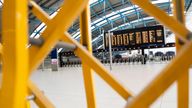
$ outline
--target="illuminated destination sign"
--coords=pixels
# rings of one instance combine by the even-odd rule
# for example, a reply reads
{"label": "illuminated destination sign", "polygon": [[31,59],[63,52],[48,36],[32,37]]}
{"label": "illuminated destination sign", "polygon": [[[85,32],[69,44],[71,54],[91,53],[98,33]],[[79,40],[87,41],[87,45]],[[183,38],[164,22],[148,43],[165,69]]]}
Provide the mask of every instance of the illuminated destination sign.
{"label": "illuminated destination sign", "polygon": [[[160,44],[164,44],[165,43],[164,32],[164,27],[160,25],[156,26],[147,27],[131,29],[117,31],[113,31],[109,34],[111,34],[111,42],[112,48],[118,48],[122,47],[127,48],[135,46],[136,47],[143,47]],[[104,42],[105,48],[108,48],[109,46],[109,37],[108,32],[105,32],[104,37]]]}

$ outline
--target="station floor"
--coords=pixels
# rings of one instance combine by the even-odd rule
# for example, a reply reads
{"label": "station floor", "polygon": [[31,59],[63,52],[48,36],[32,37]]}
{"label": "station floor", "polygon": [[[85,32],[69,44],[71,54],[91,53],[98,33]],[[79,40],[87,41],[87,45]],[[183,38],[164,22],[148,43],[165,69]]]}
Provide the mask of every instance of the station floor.
{"label": "station floor", "polygon": [[[83,80],[82,71],[81,67],[62,67],[64,68],[59,68],[59,72],[51,72],[51,70],[39,70],[35,73],[33,74],[31,78],[39,87],[50,100],[55,104],[56,108],[86,108],[86,101]],[[111,72],[122,84],[128,88],[136,95],[156,76],[160,73],[160,71],[168,64],[166,63],[149,63],[145,65],[138,64],[134,64],[130,65],[126,64],[115,64],[112,66],[112,70]],[[94,76],[95,80],[95,84],[97,101],[97,108],[124,108],[126,101],[124,100],[105,83],[96,73]],[[176,93],[176,84],[174,84],[153,104],[152,104],[151,108],[177,108],[176,97],[177,97]],[[190,99],[190,108],[192,108],[192,102]],[[38,108],[33,104],[32,104],[32,108]],[[107,66],[105,67],[109,69],[109,66],[105,65]],[[190,86],[192,81],[190,78]],[[190,94],[190,98],[192,96],[191,92]]]}

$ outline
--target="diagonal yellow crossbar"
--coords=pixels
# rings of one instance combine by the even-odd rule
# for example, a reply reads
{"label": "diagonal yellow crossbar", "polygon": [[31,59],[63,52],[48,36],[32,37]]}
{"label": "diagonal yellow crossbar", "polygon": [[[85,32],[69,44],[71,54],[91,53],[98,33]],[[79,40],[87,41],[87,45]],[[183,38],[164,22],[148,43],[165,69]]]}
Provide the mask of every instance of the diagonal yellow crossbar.
{"label": "diagonal yellow crossbar", "polygon": [[61,38],[64,41],[72,43],[75,45],[76,45],[77,49],[75,50],[75,54],[81,58],[82,58],[84,62],[94,70],[101,78],[105,81],[122,97],[126,100],[129,100],[127,99],[133,96],[133,93],[129,90],[121,85],[110,72],[106,69],[105,68],[100,62],[101,61],[99,61],[92,55],[81,45],[75,40],[66,32],[65,32]]}
{"label": "diagonal yellow crossbar", "polygon": [[[127,100],[129,96],[130,97],[132,95],[132,93],[129,93],[129,91],[122,87],[121,86],[119,83],[117,83],[117,81],[115,80],[115,78],[111,77],[113,75],[109,74],[109,72],[105,69],[105,71],[107,71],[107,75],[105,76],[110,77],[113,82],[107,81],[111,83],[111,85],[113,84],[114,80],[115,80],[116,84],[114,84],[115,86],[113,86],[113,88],[116,88],[117,91],[122,94],[121,95],[123,95],[123,92],[122,91],[124,90],[124,92],[126,92],[126,93],[124,93],[124,94],[126,94],[127,96],[124,95],[124,96],[121,96],[124,97],[125,100]],[[118,91],[118,86],[120,86],[121,87],[119,90],[121,90],[121,88],[123,88],[123,90],[122,91]],[[47,18],[47,21],[49,18]],[[80,54],[81,52],[79,52]],[[109,74],[109,76],[107,76]],[[46,18],[43,18],[46,19]],[[115,86],[117,86],[115,87]],[[45,17],[45,16],[44,16]],[[87,63],[87,62],[86,62]],[[90,85],[89,86],[90,86]],[[121,92],[122,92],[122,93]],[[93,104],[92,105],[93,105]]]}
{"label": "diagonal yellow crossbar", "polygon": [[[42,32],[42,37],[45,41],[43,45],[39,48],[40,47],[33,46],[29,48],[30,52],[30,72],[37,68],[38,66],[48,54],[51,50],[54,45],[59,41],[59,36],[61,36],[63,32],[67,30],[70,25],[75,19],[79,14],[80,16],[80,12],[82,12],[86,5],[87,3],[88,5],[88,0],[66,0],[58,13],[51,21],[52,22],[48,23],[47,27],[43,33]],[[72,12],[67,12],[70,10]]]}
{"label": "diagonal yellow crossbar", "polygon": [[[185,41],[185,46],[182,47],[182,48],[174,60],[162,71],[160,75],[159,75],[142,91],[138,96],[134,97],[132,101],[129,103],[127,103],[126,108],[143,108],[148,107],[175,81],[181,78],[187,78],[187,76],[184,77],[183,75],[188,75],[185,73],[189,73],[187,71],[183,71],[183,69],[188,69],[189,67],[192,63],[191,61],[192,59],[190,56],[192,53],[192,42],[187,41],[186,38],[182,38],[185,36],[187,37],[191,35],[190,31],[186,29],[184,25],[181,24],[181,22],[175,21],[177,20],[173,18],[168,16],[165,12],[162,11],[151,3],[150,1],[146,0],[141,0],[143,1],[137,0],[132,0],[134,3],[138,5],[142,8],[148,13],[153,16],[159,21],[164,24],[177,34],[176,36],[184,43]],[[186,98],[184,100],[188,101],[187,97],[188,99],[187,93],[179,93],[180,98]],[[180,101],[179,107],[184,106],[187,108],[189,106],[183,104],[188,104],[188,102],[183,102],[183,100],[182,101]],[[184,82],[183,81],[179,84],[184,83],[189,80],[184,79]],[[182,88],[182,90],[188,91],[187,88]],[[142,3],[145,2],[145,4]]]}
{"label": "diagonal yellow crossbar", "polygon": [[[35,97],[34,102],[41,108],[55,108],[54,106],[49,100],[38,88],[30,79],[28,82],[29,93],[27,94],[31,95],[29,94],[34,94]],[[38,6],[34,1],[30,1],[30,4],[32,11],[40,20],[46,24],[50,23],[51,21],[51,19],[48,14],[41,9],[42,8]]]}
{"label": "diagonal yellow crossbar", "polygon": [[137,96],[129,103],[128,104],[126,108],[142,108],[147,107],[159,97],[170,85],[184,74],[186,73],[183,73],[188,71],[183,71],[183,68],[188,68],[192,63],[192,56],[191,58],[192,50],[192,40],[191,42],[187,44],[184,46],[183,47],[176,57],[155,79]]}
{"label": "diagonal yellow crossbar", "polygon": [[[52,48],[59,40],[58,36],[60,36],[63,30],[65,32],[75,18],[77,17],[86,5],[87,3],[88,5],[88,1],[84,0],[79,0],[78,2],[74,0],[66,0],[63,6],[59,12],[58,15],[51,20],[51,19],[35,2],[31,1],[30,2],[30,3],[33,13],[35,13],[37,17],[45,23],[47,24],[47,28],[46,29],[43,33],[42,36],[44,40],[45,38],[45,42],[41,48],[39,48],[35,46],[30,47],[30,53],[31,57],[30,61],[31,65],[30,71],[31,73],[46,56],[51,50]],[[49,101],[40,91],[30,80],[29,82],[29,90],[33,93],[34,93],[37,99],[35,101],[39,106],[44,107],[51,104]],[[68,11],[72,8],[75,10],[71,10],[74,12],[68,13]],[[63,19],[62,23],[59,22]],[[52,108],[53,108],[53,105],[49,107]],[[70,6],[73,4],[73,7]],[[35,59],[32,57],[35,56]],[[65,16],[68,15],[68,17]]]}
{"label": "diagonal yellow crossbar", "polygon": [[[106,80],[112,87],[113,88],[126,100],[128,99],[128,97],[132,96],[132,93],[124,88],[116,79],[115,81],[115,78],[105,69],[105,71],[101,71],[100,73],[104,72],[104,75],[103,76],[101,75],[104,79],[105,81],[105,77],[109,79],[106,79]],[[92,85],[92,84],[90,80],[92,79],[91,76],[92,73],[88,73],[89,71],[88,72],[88,68],[89,67],[85,66],[86,68],[87,69],[83,71],[87,71],[86,74],[84,72],[85,85],[86,86],[88,90],[86,94],[87,94],[88,107],[93,108],[95,107],[94,93],[94,89],[92,87],[91,89]],[[82,28],[81,30],[83,35],[84,33],[85,37],[82,37],[85,45],[88,45],[88,49],[92,52],[90,39],[89,35],[91,34],[87,32],[91,29],[90,28],[86,28],[90,25],[87,21],[89,17],[88,18],[87,12],[89,8],[87,6],[86,11],[85,10],[82,14],[81,23],[82,23],[84,27],[80,27]],[[45,15],[42,14],[40,9],[36,8],[36,12],[33,12],[37,14],[37,17],[40,16],[45,18],[41,18],[44,22],[48,22],[50,18]],[[90,55],[92,54],[89,51]],[[84,20],[84,16],[85,18],[86,20]],[[87,83],[86,82],[88,82],[89,79],[89,83]],[[82,46],[79,44],[78,44],[78,45]],[[86,64],[88,63],[86,62],[85,62]],[[83,52],[78,52],[81,53]],[[70,40],[69,42],[71,42]],[[107,71],[107,73],[105,72]],[[92,57],[93,59],[93,56]]]}
{"label": "diagonal yellow crossbar", "polygon": [[154,17],[156,19],[161,23],[163,24],[171,30],[176,34],[177,34],[178,38],[182,40],[183,42],[187,42],[187,40],[182,36],[186,36],[190,35],[190,31],[187,29],[185,27],[182,23],[178,22],[175,18],[168,16],[164,11],[153,5],[150,1],[151,0],[130,0],[134,3],[140,7],[146,12],[150,15]]}
{"label": "diagonal yellow crossbar", "polygon": [[44,108],[55,108],[55,107],[46,97],[42,92],[44,91],[41,91],[37,88],[35,84],[30,81],[28,82],[28,86],[30,89],[29,90],[29,94],[33,94],[35,97],[34,102],[39,106],[37,107]]}
{"label": "diagonal yellow crossbar", "polygon": [[49,22],[50,24],[51,20],[51,19],[47,13],[45,12],[44,11],[41,7],[34,2],[34,1],[31,0],[29,1],[30,5],[29,6],[34,14],[36,15],[36,18],[37,16],[39,20],[43,22],[44,22],[47,26]]}
{"label": "diagonal yellow crossbar", "polygon": [[[86,1],[82,1],[76,2],[76,6],[73,2],[75,1],[70,0],[72,1],[66,1],[65,3],[56,17],[52,20],[51,19],[48,14],[45,13],[35,2],[31,1],[30,2],[30,8],[31,8],[33,13],[42,21],[48,25],[48,26],[44,33],[43,34],[43,38],[49,37],[45,34],[49,34],[49,35],[53,32],[54,33],[54,31],[51,30],[59,30],[57,29],[55,27],[56,26],[59,26],[57,27],[61,30],[59,31],[65,31],[67,27],[68,27],[70,23],[69,22],[77,16],[78,12],[78,11],[82,10],[82,5],[78,5],[83,3],[84,6],[86,3]],[[30,92],[34,93],[37,99],[35,101],[39,106],[44,107],[47,105],[51,107],[53,108],[53,104],[52,107],[51,104],[48,100],[40,91],[30,80],[28,85]],[[72,8],[68,5],[72,5],[73,3],[74,9],[74,13],[72,13],[70,17],[64,17],[69,9],[70,8]],[[31,47],[31,53],[29,54],[33,55],[35,54],[31,54],[36,51],[41,50],[42,52],[42,48],[40,49],[39,49],[36,47]],[[59,39],[54,36],[58,35],[59,37],[58,33],[57,35],[58,31],[54,34],[53,34],[52,38],[55,38],[56,43],[58,40]],[[49,49],[52,49],[53,44],[52,46],[51,44]],[[62,19],[63,25],[60,25],[61,23],[60,19],[61,21]],[[43,55],[39,55],[44,57],[47,55],[45,54]],[[43,53],[49,53],[49,51],[47,51]],[[52,41],[54,40],[50,38],[50,41]],[[49,29],[53,27],[53,29]],[[49,48],[44,47],[47,49]],[[44,46],[46,46],[45,43]],[[40,54],[42,54],[41,51]],[[50,25],[48,24],[51,23]],[[51,43],[47,44],[48,45]],[[63,30],[62,29],[63,27]],[[47,42],[47,39],[46,40]]]}

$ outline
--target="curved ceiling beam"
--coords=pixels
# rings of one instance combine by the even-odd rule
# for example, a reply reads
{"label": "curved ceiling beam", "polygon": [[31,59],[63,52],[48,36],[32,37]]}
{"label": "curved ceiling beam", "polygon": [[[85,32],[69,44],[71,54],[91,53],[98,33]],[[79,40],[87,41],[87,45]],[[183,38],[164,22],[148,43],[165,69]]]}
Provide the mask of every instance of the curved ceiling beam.
{"label": "curved ceiling beam", "polygon": [[[97,21],[93,21],[92,24],[91,29],[92,27],[92,32],[93,32],[99,29],[103,29],[103,27],[108,25],[111,26],[111,23],[110,23],[104,19],[100,18],[103,20]],[[119,20],[122,20],[122,17],[118,14],[120,13],[117,13],[113,15],[106,15],[108,16],[107,19],[111,21],[109,22],[115,22]],[[125,18],[126,17],[128,18],[134,15],[135,15],[135,9],[133,8],[127,11],[122,11],[122,15],[123,13]],[[72,36],[76,39],[78,39],[80,37],[79,28],[77,31],[72,34]],[[138,19],[132,19],[134,20],[130,20],[129,22],[123,22],[127,24],[127,25],[131,25],[133,28],[135,25],[131,23],[129,23]],[[164,9],[164,8],[169,6],[169,4],[165,3],[166,4],[161,4],[159,7],[163,9]],[[142,10],[138,7],[137,8],[137,12],[143,13],[142,16],[146,16],[146,14],[142,12],[144,11]],[[115,24],[114,23],[113,28],[118,26],[120,25]],[[143,20],[141,21],[145,21],[142,19],[146,17],[141,17],[143,18],[139,18]],[[95,25],[98,27],[100,28],[96,28]],[[105,31],[107,31],[106,29]],[[125,13],[127,14],[124,14]]]}
{"label": "curved ceiling beam", "polygon": [[[98,20],[92,22],[92,32],[94,32],[96,30],[103,28],[103,26],[110,25],[110,27],[112,23],[114,28],[115,26],[116,28],[116,24],[113,23],[118,20],[124,20],[121,18],[125,18],[130,19],[127,17],[129,17],[136,14],[136,13],[134,12],[136,8],[138,11],[136,12],[140,12],[140,13],[144,11],[141,11],[139,7],[134,7],[130,6],[130,8],[129,6],[127,11],[125,8],[121,8],[121,9],[115,11],[115,14],[111,13],[106,15],[105,18],[101,18]],[[34,37],[39,35],[44,29],[42,28],[36,27],[39,29],[34,30],[34,32],[32,34]],[[160,9],[161,8],[168,6],[169,3],[165,2],[167,3],[158,3],[155,5],[160,5]],[[74,30],[76,29],[72,30],[68,30],[70,31],[73,31],[72,35],[73,34],[78,34],[77,37],[79,34],[79,29]],[[99,0],[98,2],[92,3],[96,5],[97,5],[102,2],[106,0]],[[127,20],[127,22],[130,22],[130,20]],[[54,14],[53,12],[50,14]],[[69,29],[73,29],[72,27]],[[56,13],[58,11],[57,9]],[[39,25],[40,27],[41,25],[41,24]],[[133,25],[132,25],[133,27],[135,26]],[[46,26],[41,26],[43,27],[44,27]],[[100,24],[102,25],[97,25]],[[124,23],[126,23],[125,21]],[[75,35],[74,37],[76,37]]]}
{"label": "curved ceiling beam", "polygon": [[[117,16],[120,16],[120,19],[126,18],[129,23],[129,17],[128,19],[125,15],[129,13],[130,11],[131,13],[131,15],[136,15],[138,14],[134,11],[136,10],[141,10],[139,11],[138,11],[140,15],[141,12],[143,12],[139,7],[134,5],[130,5],[130,6],[125,8],[123,5],[119,10],[114,10],[112,7],[113,6],[108,6],[112,8],[111,9],[110,11],[113,10],[112,12],[105,15],[104,13],[103,16],[104,17],[101,17],[94,12],[94,11],[91,13],[96,15],[96,17],[98,17],[96,20],[92,19],[93,24],[92,25],[93,27],[98,29],[99,28],[101,27],[97,24],[99,24],[103,22],[103,21],[108,22],[111,26],[111,23],[115,22],[114,21],[109,19],[113,18]],[[161,6],[163,6],[159,8],[165,7],[170,5],[170,2],[158,2],[154,5]],[[79,23],[74,24],[74,26],[78,26],[76,27],[79,28],[78,25],[78,24]],[[108,1],[107,4],[109,4]]]}

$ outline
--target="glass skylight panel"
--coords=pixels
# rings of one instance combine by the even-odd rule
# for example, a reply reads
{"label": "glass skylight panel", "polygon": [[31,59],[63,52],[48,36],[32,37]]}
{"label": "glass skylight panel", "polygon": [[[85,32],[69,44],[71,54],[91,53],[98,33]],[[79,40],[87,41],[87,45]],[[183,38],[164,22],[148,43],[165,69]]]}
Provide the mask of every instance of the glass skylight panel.
{"label": "glass skylight panel", "polygon": [[[112,21],[113,20],[119,17],[120,17],[120,13],[122,13],[122,15],[127,15],[135,11],[135,9],[134,8],[136,8],[137,11],[139,11],[142,9],[140,8],[136,5],[134,6],[136,7],[131,6],[127,7],[126,7],[122,9],[115,11],[100,18],[96,20],[91,23],[92,27],[91,25],[91,30],[93,30],[97,28],[97,26],[99,27],[107,23],[109,21],[105,20],[108,19]],[[34,33],[31,33],[33,34],[29,37],[35,37],[33,36],[37,35],[38,38],[40,36],[40,34],[35,34],[38,32],[40,33],[43,32],[46,27],[47,26],[43,23],[38,27],[37,28]],[[135,20],[129,23],[129,22],[126,23],[118,27],[113,28],[112,30],[115,30],[122,27],[124,28],[125,27],[129,27],[127,26],[131,27],[131,24],[136,23],[140,21],[142,22],[142,19],[138,19],[140,20]],[[153,5],[154,4],[164,3],[169,2],[173,0],[155,0],[157,1],[152,1]],[[78,28],[77,32],[73,33],[72,36],[73,38],[78,39],[80,36],[80,32]],[[103,0],[90,0],[89,4],[94,4],[99,2]],[[53,13],[50,17],[52,18],[57,15],[57,14],[59,10],[57,10],[57,11]],[[93,42],[94,42],[102,37],[102,35],[99,35],[98,37],[93,40]],[[151,17],[146,17],[148,18],[143,18],[143,20],[149,20],[154,18]],[[41,28],[44,27],[43,29]]]}
{"label": "glass skylight panel", "polygon": [[35,29],[35,33],[34,31],[30,37],[33,38],[36,36],[37,32],[40,32],[38,34],[44,31],[42,30],[45,30],[46,26],[45,27],[45,23],[41,23],[40,26],[38,26],[36,30]]}
{"label": "glass skylight panel", "polygon": [[118,12],[113,12],[111,13],[106,15],[105,17],[107,18],[115,15],[116,14],[118,14]]}
{"label": "glass skylight panel", "polygon": [[161,3],[170,2],[172,0],[155,0],[157,1],[152,1],[152,4],[156,4]]}
{"label": "glass skylight panel", "polygon": [[91,26],[91,30],[95,29],[95,26]]}
{"label": "glass skylight panel", "polygon": [[41,34],[37,33],[34,38],[36,39],[40,37],[40,35]]}
{"label": "glass skylight panel", "polygon": [[125,15],[136,11],[134,10],[129,10],[131,11],[126,11],[121,14]]}
{"label": "glass skylight panel", "polygon": [[103,17],[101,19],[100,17],[97,21],[96,19],[94,22],[91,23],[97,23],[103,20],[105,18]]}
{"label": "glass skylight panel", "polygon": [[[128,14],[135,11],[136,10],[130,10],[136,8],[137,11],[138,9],[138,11],[142,9],[140,8],[136,5],[134,7],[132,6],[125,8],[119,10],[111,13],[93,22],[93,23],[97,23],[100,22],[100,21],[105,19],[106,18],[110,18],[108,19],[112,20],[120,16],[115,16],[116,14],[119,15],[119,11],[120,12],[124,15]],[[153,4],[163,3],[171,1],[172,0],[158,0],[156,1],[152,1]]]}
{"label": "glass skylight panel", "polygon": [[52,18],[56,16],[58,12],[58,11],[54,12],[50,17]]}
{"label": "glass skylight panel", "polygon": [[0,0],[0,6],[2,6],[4,1],[5,0]]}
{"label": "glass skylight panel", "polygon": [[100,22],[95,25],[99,26],[107,22],[107,20],[104,20]]}
{"label": "glass skylight panel", "polygon": [[[96,26],[104,24],[104,22],[108,23],[105,21],[100,23],[99,23],[102,19],[103,20],[106,18],[110,20],[113,20],[121,16],[119,15],[120,11],[123,15],[126,15],[135,11],[134,8],[137,8],[135,9],[138,11],[142,9],[140,8],[136,5],[134,6],[136,7],[133,7],[133,6],[121,9],[117,11],[111,13],[93,22],[94,23],[98,23],[100,24],[96,24],[98,25]],[[162,3],[160,1],[160,0],[157,1],[152,4]],[[161,0],[165,2],[170,0],[163,0]],[[132,9],[134,10],[131,10]]]}
{"label": "glass skylight panel", "polygon": [[58,53],[62,51],[63,48],[59,48],[59,50],[57,50]]}
{"label": "glass skylight panel", "polygon": [[146,17],[142,19],[138,19],[136,20],[130,22],[132,23],[136,23],[144,20],[155,19],[152,17]]}
{"label": "glass skylight panel", "polygon": [[39,33],[43,31],[45,29],[42,29],[43,27],[46,28],[46,27],[45,23],[41,23],[36,29],[35,32],[36,30],[35,35],[33,32],[32,35],[29,37],[34,38],[36,33],[36,32],[40,32]]}
{"label": "glass skylight panel", "polygon": [[97,0],[90,0],[89,3],[89,4],[93,4],[99,1]]}
{"label": "glass skylight panel", "polygon": [[115,15],[109,18],[111,20],[115,19],[116,18],[120,17],[119,13],[118,15]]}
{"label": "glass skylight panel", "polygon": [[[142,21],[142,19],[137,20],[139,19],[132,21],[129,23],[130,22],[126,23],[125,23],[119,26],[112,29],[110,30],[112,31],[118,29],[120,27],[131,26],[131,24],[136,23],[140,21]],[[154,18],[152,17],[145,17],[147,18],[143,18],[143,20],[149,20]]]}
{"label": "glass skylight panel", "polygon": [[101,45],[96,49],[99,49],[103,47],[103,43],[102,45]]}
{"label": "glass skylight panel", "polygon": [[127,11],[128,11],[134,8],[131,6],[124,8],[118,11],[122,12]]}
{"label": "glass skylight panel", "polygon": [[93,39],[92,42],[92,43],[99,39],[102,35],[103,37],[103,34],[100,34],[100,35]]}
{"label": "glass skylight panel", "polygon": [[[40,33],[42,33],[45,29],[47,26],[46,27],[45,23],[41,23],[37,28],[38,29],[34,30]],[[57,14],[60,9],[58,9],[58,10],[54,12],[54,13],[50,15],[50,18],[52,18],[57,15]],[[33,38],[37,36],[34,35],[37,33],[31,33],[33,34],[29,37]],[[42,28],[43,26],[43,30]]]}
{"label": "glass skylight panel", "polygon": [[80,33],[78,36],[73,39],[79,39],[80,37]]}
{"label": "glass skylight panel", "polygon": [[107,18],[111,18],[109,17],[116,15],[114,14],[118,14],[118,12],[113,12],[109,14],[106,14],[108,15],[101,17],[103,18],[100,18],[92,22],[93,23],[95,24],[101,21],[106,19]]}
{"label": "glass skylight panel", "polygon": [[36,31],[38,31],[43,28],[41,27],[44,27],[45,25],[45,23],[42,23],[37,27]]}
{"label": "glass skylight panel", "polygon": [[33,38],[36,34],[37,31],[35,30],[31,35],[30,37]]}
{"label": "glass skylight panel", "polygon": [[73,35],[74,38],[78,36],[79,34],[80,36],[80,32],[79,31],[77,32]]}
{"label": "glass skylight panel", "polygon": [[186,25],[189,30],[192,30],[192,24],[191,26],[192,20],[191,21],[192,17],[192,6],[189,7],[191,8],[189,8],[187,13],[186,14]]}

